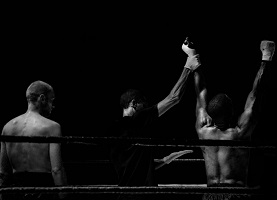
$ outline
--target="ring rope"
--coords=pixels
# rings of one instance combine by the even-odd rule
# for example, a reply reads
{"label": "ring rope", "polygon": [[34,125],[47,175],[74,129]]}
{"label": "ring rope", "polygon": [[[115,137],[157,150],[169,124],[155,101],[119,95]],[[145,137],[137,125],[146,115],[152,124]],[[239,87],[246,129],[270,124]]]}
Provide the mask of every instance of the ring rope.
{"label": "ring rope", "polygon": [[[218,194],[219,193],[235,194],[260,195],[264,194],[258,189],[253,188],[237,187],[210,187],[188,186],[141,186],[137,187],[125,186],[113,186],[115,185],[110,186],[104,185],[106,186],[99,186],[83,185],[81,186],[66,186],[44,187],[0,187],[0,193],[13,193],[17,192],[26,193],[55,193],[59,192],[76,193],[83,193],[119,194],[159,194],[201,194],[210,193],[208,194],[214,193]],[[271,193],[275,195],[277,193]]]}
{"label": "ring rope", "polygon": [[204,140],[182,139],[168,139],[146,138],[131,138],[125,137],[127,138],[117,137],[96,137],[74,136],[63,136],[59,137],[49,136],[44,137],[40,136],[10,136],[0,135],[0,141],[9,142],[20,142],[51,143],[77,143],[95,145],[105,145],[110,144],[116,141],[127,142],[131,143],[136,146],[155,147],[194,147],[217,146],[223,146],[245,148],[254,148],[273,149],[277,150],[277,143],[273,141],[274,142],[264,142],[244,141],[222,140]]}
{"label": "ring rope", "polygon": [[[108,164],[113,163],[109,160],[89,160],[91,161],[86,161],[82,162],[74,161],[73,162],[67,161],[63,162],[66,164],[96,164],[94,163],[101,164]],[[204,159],[175,159],[170,162],[204,162]],[[156,162],[160,160],[161,159],[154,159],[155,162],[156,160]]]}
{"label": "ring rope", "polygon": [[[204,159],[175,159],[170,162],[204,162]],[[154,161],[159,161],[159,159],[154,159]]]}
{"label": "ring rope", "polygon": [[[92,161],[78,162],[79,161],[75,162],[76,161],[72,162],[65,162],[63,163],[70,164],[92,164],[97,163],[102,164],[100,163],[106,164],[106,163],[108,164],[112,162],[109,160],[90,160]],[[170,162],[204,162],[204,159],[175,159]],[[158,161],[161,159],[154,159],[154,161]]]}

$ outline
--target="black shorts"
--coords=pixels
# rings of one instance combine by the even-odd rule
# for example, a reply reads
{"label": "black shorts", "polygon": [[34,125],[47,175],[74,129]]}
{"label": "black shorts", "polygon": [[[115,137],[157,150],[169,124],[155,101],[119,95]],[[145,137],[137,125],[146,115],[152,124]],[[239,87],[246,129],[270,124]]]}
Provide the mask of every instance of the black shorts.
{"label": "black shorts", "polygon": [[32,172],[19,172],[13,174],[13,181],[12,179],[13,185],[21,187],[49,187],[54,186],[54,181],[51,173]]}
{"label": "black shorts", "polygon": [[[17,172],[19,173],[15,173],[12,175],[12,179],[10,185],[7,187],[15,187],[13,188],[20,187],[49,187],[54,186],[54,182],[51,173],[47,173],[29,172]],[[35,200],[44,200],[48,199],[53,200],[57,199],[58,195],[54,193],[36,192],[33,193],[29,192],[22,192],[16,191],[14,192],[2,194],[2,199],[5,200]]]}

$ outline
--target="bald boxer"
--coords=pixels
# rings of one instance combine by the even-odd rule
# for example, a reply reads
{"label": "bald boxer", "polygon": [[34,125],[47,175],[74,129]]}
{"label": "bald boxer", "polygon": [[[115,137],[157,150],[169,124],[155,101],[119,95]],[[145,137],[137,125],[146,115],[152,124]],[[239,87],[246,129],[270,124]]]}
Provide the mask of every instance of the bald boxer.
{"label": "bald boxer", "polygon": [[[231,127],[231,122],[233,115],[233,107],[231,99],[226,94],[222,93],[218,94],[210,100],[207,106],[206,103],[206,98],[207,92],[200,67],[194,72],[195,88],[197,96],[196,113],[196,130],[200,140],[224,140],[247,141],[251,141],[251,136],[257,123],[263,89],[263,80],[264,74],[270,66],[275,49],[275,43],[272,41],[262,41],[260,47],[262,54],[261,64],[254,81],[252,89],[249,94],[242,114],[239,118],[236,127]],[[245,148],[234,148],[222,146],[207,146],[202,148],[202,150],[205,161],[207,180],[207,187],[247,187],[247,177],[249,157],[249,149]],[[218,194],[218,195],[209,194],[204,196],[203,199],[235,199],[240,196]]]}
{"label": "bald boxer", "polygon": [[[0,186],[60,186],[68,184],[61,156],[61,145],[58,143],[31,143],[25,142],[21,143],[11,142],[1,142],[0,167]],[[56,122],[48,119],[53,108],[53,103],[55,96],[53,88],[48,84],[42,81],[34,81],[28,88],[26,92],[26,96],[28,104],[27,112],[9,121],[4,127],[2,131],[2,135],[7,136],[40,136],[44,137],[51,136],[62,136],[60,125]],[[43,197],[40,193],[37,197],[33,194],[25,194],[25,196],[32,196],[39,199]]]}

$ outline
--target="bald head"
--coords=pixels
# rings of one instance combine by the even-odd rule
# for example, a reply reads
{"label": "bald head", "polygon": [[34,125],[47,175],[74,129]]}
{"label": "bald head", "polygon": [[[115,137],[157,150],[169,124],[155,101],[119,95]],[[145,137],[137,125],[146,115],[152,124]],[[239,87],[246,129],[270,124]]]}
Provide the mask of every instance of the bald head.
{"label": "bald head", "polygon": [[26,95],[27,100],[32,102],[36,101],[38,97],[42,94],[46,96],[48,96],[48,94],[52,93],[54,94],[53,88],[47,83],[39,80],[29,84],[31,85],[27,88]]}

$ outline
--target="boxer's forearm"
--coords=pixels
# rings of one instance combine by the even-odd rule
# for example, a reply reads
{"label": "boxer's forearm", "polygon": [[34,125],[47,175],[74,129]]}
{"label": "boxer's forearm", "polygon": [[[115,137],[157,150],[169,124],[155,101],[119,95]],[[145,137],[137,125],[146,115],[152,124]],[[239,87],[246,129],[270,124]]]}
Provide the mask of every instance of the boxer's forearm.
{"label": "boxer's forearm", "polygon": [[55,185],[59,186],[63,185],[67,185],[67,179],[66,174],[64,168],[60,168],[59,170],[52,171],[52,175],[54,180]]}
{"label": "boxer's forearm", "polygon": [[261,96],[262,90],[262,83],[261,85],[263,75],[264,73],[266,63],[264,62],[262,62],[260,67],[256,75],[251,92],[249,93],[245,106],[244,110],[252,110],[255,102],[257,99],[257,97]]}

